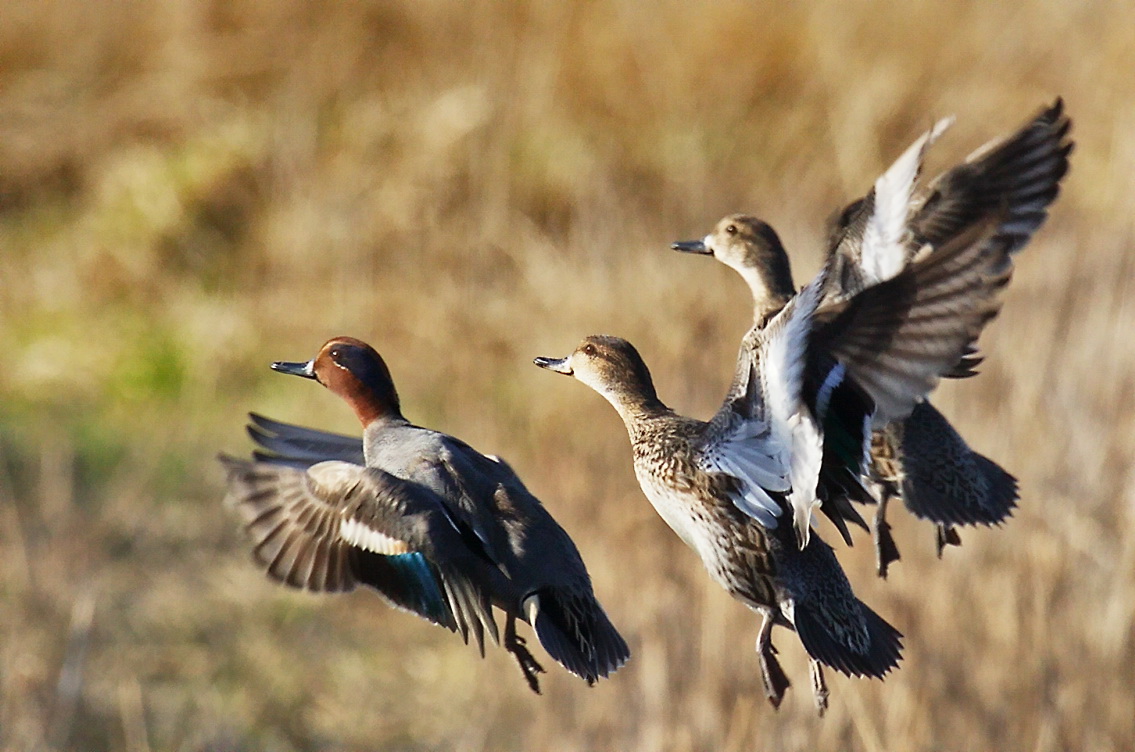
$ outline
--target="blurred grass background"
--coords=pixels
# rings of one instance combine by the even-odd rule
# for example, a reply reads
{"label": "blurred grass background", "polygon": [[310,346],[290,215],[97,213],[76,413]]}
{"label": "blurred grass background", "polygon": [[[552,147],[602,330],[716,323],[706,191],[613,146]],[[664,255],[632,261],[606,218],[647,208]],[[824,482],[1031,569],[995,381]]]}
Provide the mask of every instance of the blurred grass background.
{"label": "blurred grass background", "polygon": [[[111,2],[6,0],[0,14],[0,648],[0,746],[6,749],[160,750],[577,750],[1126,750],[1135,746],[1135,355],[1135,219],[1135,4],[1102,2],[792,3],[493,2],[274,0]],[[1021,477],[1021,510],[1002,530],[963,530],[964,545],[935,560],[931,529],[893,511],[904,558],[886,583],[875,581],[868,541],[840,554],[861,596],[908,635],[904,666],[884,683],[832,678],[832,710],[814,718],[802,650],[788,633],[775,636],[796,687],[778,714],[763,701],[753,647],[758,620],[713,585],[636,489],[624,433],[612,409],[580,386],[530,367],[531,356],[566,354],[588,332],[621,334],[640,346],[665,400],[684,413],[707,417],[722,397],[749,314],[748,293],[727,268],[667,251],[670,240],[701,236],[726,211],[758,212],[781,230],[801,281],[818,267],[825,215],[862,191],[934,117],[957,113],[958,124],[931,156],[931,175],[1018,124],[1059,93],[1066,97],[1079,147],[1052,219],[1022,256],[1002,314],[981,341],[988,358],[979,379],[943,387],[935,400],[974,445]],[[222,497],[215,451],[246,452],[245,411],[342,431],[356,431],[347,409],[319,387],[271,374],[269,360],[306,358],[336,333],[369,339],[388,359],[410,417],[506,457],[580,544],[603,602],[635,651],[631,664],[591,690],[551,664],[543,698],[530,695],[509,656],[495,649],[484,661],[452,635],[389,609],[368,593],[324,599],[275,588],[254,568]]]}

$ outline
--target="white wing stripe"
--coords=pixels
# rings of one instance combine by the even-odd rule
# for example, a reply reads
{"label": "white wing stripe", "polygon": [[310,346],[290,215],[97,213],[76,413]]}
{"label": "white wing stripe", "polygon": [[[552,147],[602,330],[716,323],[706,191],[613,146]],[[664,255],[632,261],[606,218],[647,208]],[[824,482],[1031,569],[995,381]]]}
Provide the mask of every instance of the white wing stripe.
{"label": "white wing stripe", "polygon": [[410,552],[410,546],[403,541],[393,538],[373,529],[354,519],[344,519],[340,524],[340,536],[351,545],[381,555],[392,555]]}
{"label": "white wing stripe", "polygon": [[823,443],[822,434],[815,422],[811,417],[801,413],[793,420],[793,451],[791,473],[793,487],[789,497],[789,502],[794,514],[794,526],[801,549],[808,544],[813,513],[821,504],[817,494],[817,489],[823,454]]}
{"label": "white wing stripe", "polygon": [[869,286],[891,278],[905,267],[906,259],[904,241],[907,219],[910,211],[914,184],[918,177],[926,150],[953,122],[953,118],[946,118],[939,121],[908,148],[876,182],[874,188],[874,207],[865,229],[861,253],[861,266]]}

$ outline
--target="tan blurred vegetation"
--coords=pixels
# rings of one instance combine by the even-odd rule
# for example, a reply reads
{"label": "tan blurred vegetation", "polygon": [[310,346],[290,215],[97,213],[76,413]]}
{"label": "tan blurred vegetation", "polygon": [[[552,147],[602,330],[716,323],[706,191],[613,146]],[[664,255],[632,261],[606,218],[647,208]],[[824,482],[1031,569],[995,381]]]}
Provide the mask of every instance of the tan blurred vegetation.
{"label": "tan blurred vegetation", "polygon": [[[788,750],[1126,750],[1135,746],[1135,321],[1132,198],[1135,193],[1135,5],[1098,3],[794,3],[501,2],[248,0],[162,3],[7,0],[0,11],[0,667],[0,745],[7,749]],[[763,702],[753,648],[757,619],[716,587],[638,493],[619,419],[595,394],[529,366],[532,355],[564,355],[585,333],[618,333],[640,345],[665,399],[682,412],[707,417],[722,396],[748,315],[747,291],[724,267],[668,252],[670,240],[700,236],[725,211],[752,210],[780,227],[802,280],[817,267],[824,216],[860,192],[935,117],[956,112],[959,122],[931,158],[933,171],[1017,125],[1057,94],[1066,96],[1079,148],[1052,219],[1022,256],[1002,315],[981,341],[989,357],[979,379],[946,386],[935,399],[976,447],[1021,477],[1022,509],[1003,529],[962,532],[965,545],[936,561],[929,528],[893,511],[905,557],[886,584],[874,579],[868,541],[840,553],[860,595],[907,634],[906,662],[886,683],[832,678],[832,709],[823,721],[812,714],[803,652],[790,634],[775,635],[796,687],[778,714]],[[216,450],[245,452],[244,412],[354,432],[347,410],[319,387],[271,374],[268,360],[308,358],[327,336],[349,333],[370,340],[389,360],[410,418],[454,433],[511,461],[580,544],[601,598],[635,651],[628,666],[592,690],[553,666],[542,698],[530,695],[509,656],[496,649],[484,661],[452,635],[389,609],[368,593],[326,600],[273,587],[251,564],[233,520],[224,513]]]}

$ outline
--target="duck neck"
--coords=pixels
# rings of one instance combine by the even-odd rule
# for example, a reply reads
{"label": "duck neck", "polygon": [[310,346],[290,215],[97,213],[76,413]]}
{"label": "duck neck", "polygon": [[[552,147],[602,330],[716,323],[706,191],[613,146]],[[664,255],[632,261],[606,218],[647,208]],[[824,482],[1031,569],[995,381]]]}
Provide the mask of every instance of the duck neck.
{"label": "duck neck", "polygon": [[401,423],[406,422],[400,410],[400,403],[396,394],[392,389],[381,395],[375,390],[361,383],[356,383],[353,390],[344,395],[365,430],[374,424]]}
{"label": "duck neck", "polygon": [[604,395],[615,408],[622,419],[630,437],[633,443],[642,427],[654,419],[672,414],[672,410],[659,400],[652,391],[648,394],[624,395]]}
{"label": "duck neck", "polygon": [[768,241],[770,252],[759,260],[750,256],[733,267],[741,276],[749,288],[753,299],[755,323],[762,326],[767,320],[780,311],[796,292],[789,259],[777,236],[773,235]]}

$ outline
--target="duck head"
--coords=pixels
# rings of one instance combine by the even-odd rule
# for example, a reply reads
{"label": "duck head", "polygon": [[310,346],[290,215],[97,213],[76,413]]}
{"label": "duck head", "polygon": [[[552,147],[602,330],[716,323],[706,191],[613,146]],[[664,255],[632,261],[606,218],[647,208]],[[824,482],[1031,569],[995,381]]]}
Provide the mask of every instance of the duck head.
{"label": "duck head", "polygon": [[701,240],[675,242],[671,245],[672,249],[688,253],[710,255],[739,273],[749,286],[758,309],[783,305],[795,292],[789,260],[781,241],[771,226],[756,217],[734,213],[720,220],[711,232]]}
{"label": "duck head", "polygon": [[542,368],[573,377],[587,385],[607,399],[625,418],[632,414],[642,414],[666,409],[658,399],[648,368],[633,345],[621,338],[603,335],[592,335],[585,338],[570,355],[560,358],[540,357],[534,358],[534,364]]}
{"label": "duck head", "polygon": [[399,399],[388,368],[379,354],[369,344],[350,337],[336,337],[326,342],[314,358],[306,362],[273,362],[271,368],[277,372],[316,380],[350,404],[364,427],[377,419],[390,418],[402,419]]}

